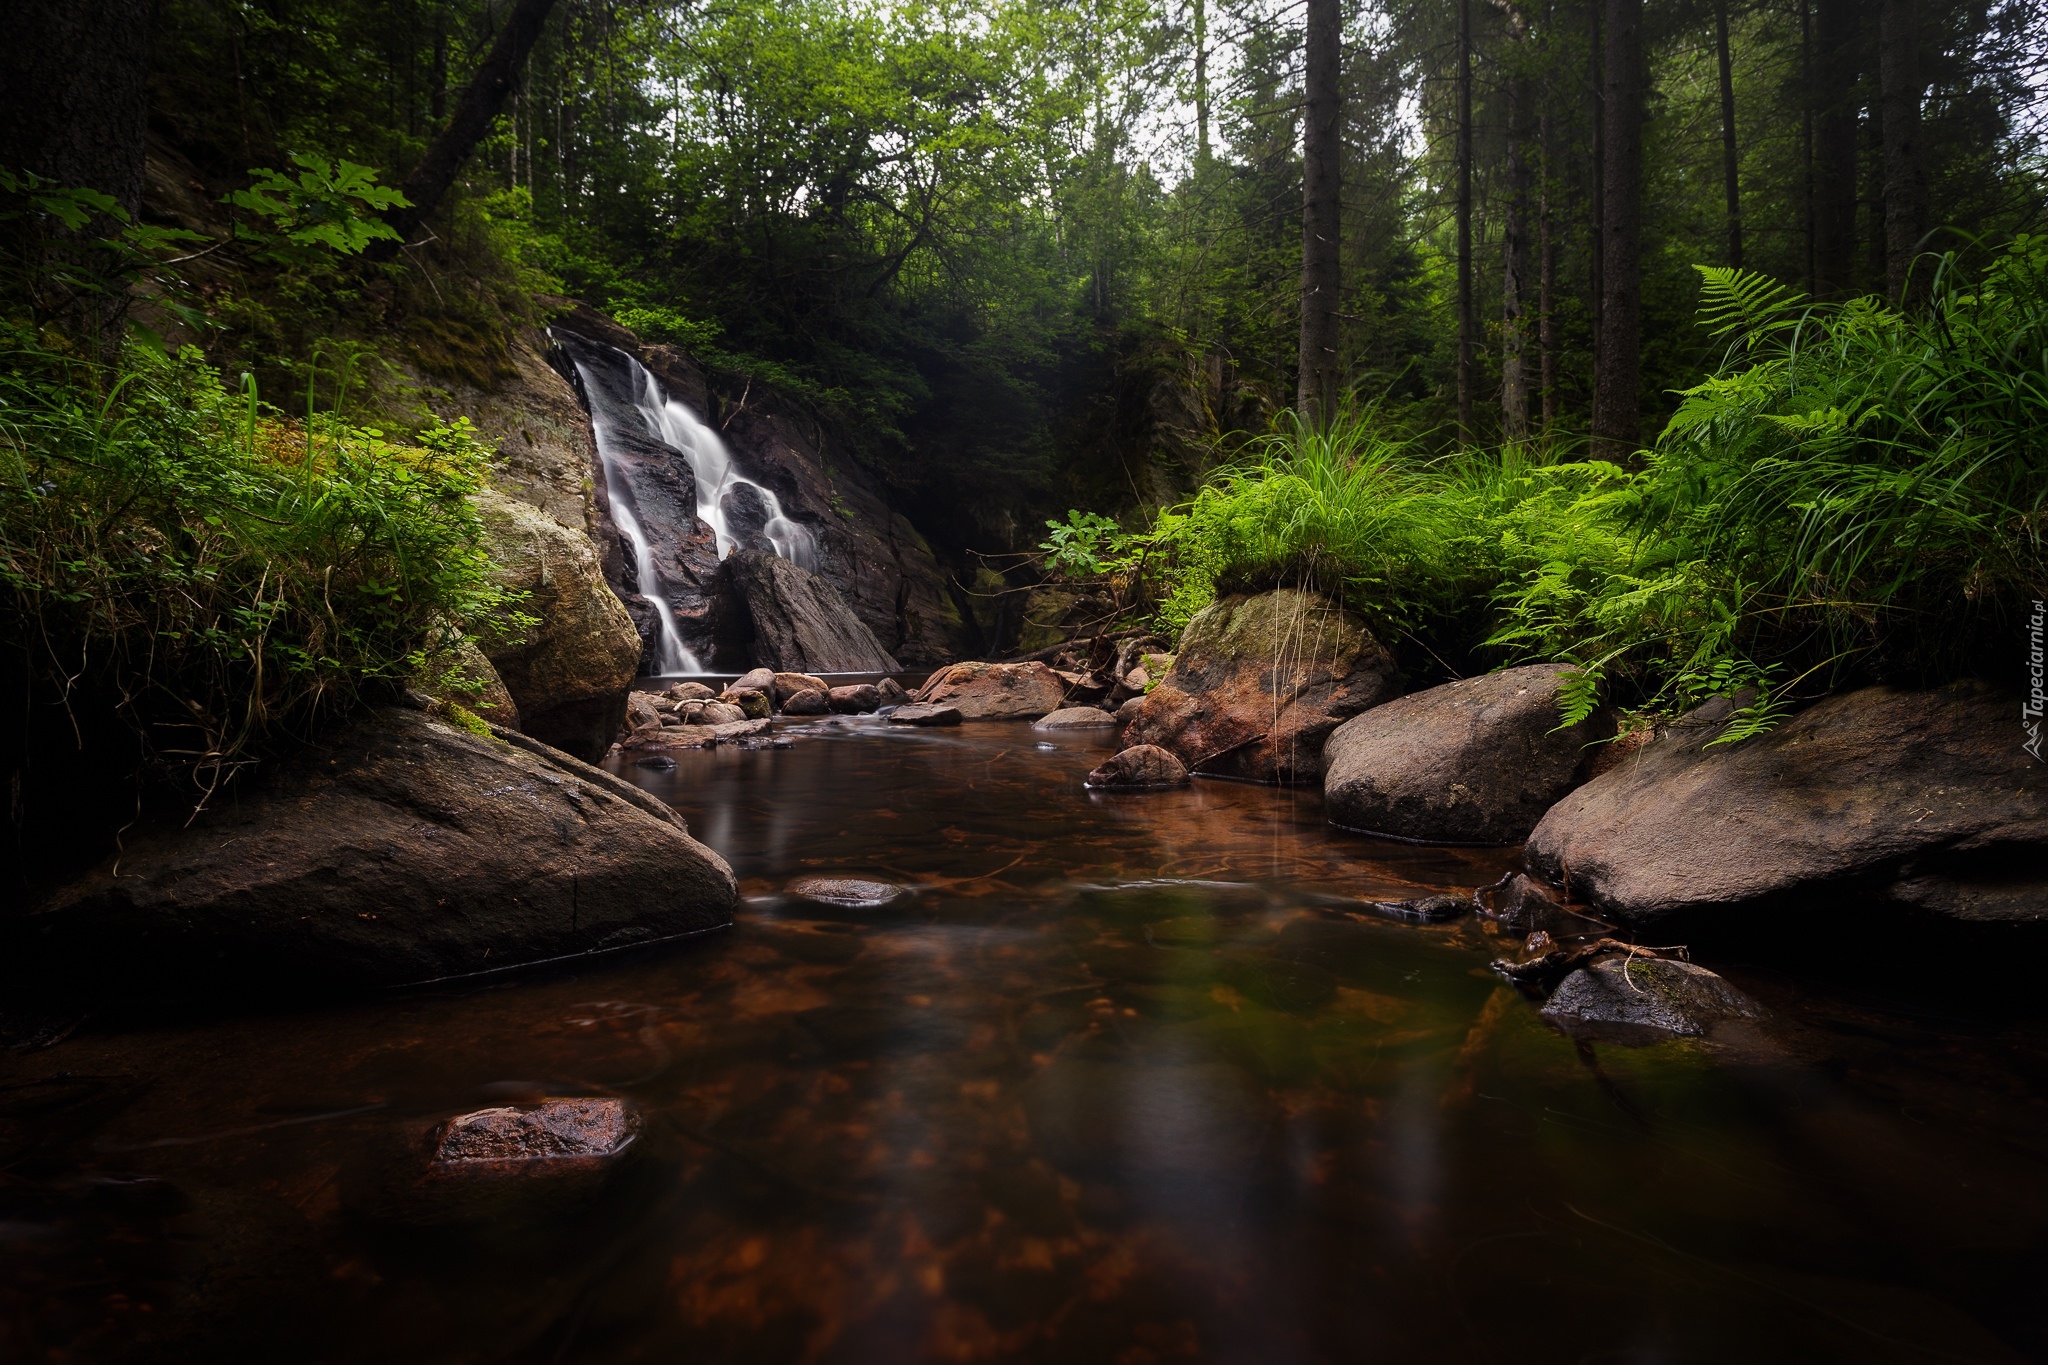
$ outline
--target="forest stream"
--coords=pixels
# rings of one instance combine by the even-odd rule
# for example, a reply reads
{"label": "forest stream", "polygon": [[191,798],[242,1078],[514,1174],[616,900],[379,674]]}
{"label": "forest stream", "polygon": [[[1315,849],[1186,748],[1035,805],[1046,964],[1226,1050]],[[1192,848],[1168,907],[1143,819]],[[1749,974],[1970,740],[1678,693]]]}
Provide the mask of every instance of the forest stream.
{"label": "forest stream", "polygon": [[[257,1018],[88,1026],[57,1051],[0,1056],[0,1317],[29,1355],[335,1361],[1300,1361],[2023,1361],[2048,1346],[2037,1311],[2048,1256],[2048,1115],[2039,1099],[2048,1027],[1959,1017],[1712,961],[1770,1013],[1710,1041],[1572,1039],[1487,969],[1504,938],[1479,916],[1423,925],[1382,919],[1367,904],[1490,883],[1513,851],[1399,845],[1331,829],[1315,792],[1219,782],[1142,796],[1089,793],[1080,781],[1108,744],[992,724],[939,732],[847,719],[777,723],[793,748],[680,751],[667,771],[612,759],[613,770],[674,805],[741,879],[739,922],[694,946],[536,976]],[[640,1139],[604,1185],[566,1203],[541,1191],[454,1216],[406,1204],[388,1170],[450,1114],[545,1096],[623,1096],[641,1115]],[[885,881],[910,893],[881,908],[825,907],[787,893],[805,875]]]}

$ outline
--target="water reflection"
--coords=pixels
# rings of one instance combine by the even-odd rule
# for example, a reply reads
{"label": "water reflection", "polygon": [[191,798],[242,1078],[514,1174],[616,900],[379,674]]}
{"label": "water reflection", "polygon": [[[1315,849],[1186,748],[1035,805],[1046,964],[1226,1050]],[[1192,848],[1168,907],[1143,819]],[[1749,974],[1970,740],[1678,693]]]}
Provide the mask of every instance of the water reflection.
{"label": "water reflection", "polygon": [[[739,926],[701,949],[574,974],[288,1017],[93,1033],[0,1069],[0,1357],[433,1361],[712,1361],[2021,1360],[2045,1353],[2034,1314],[2048,1221],[2042,1030],[1903,1018],[1747,979],[1779,1017],[1748,1040],[1630,1050],[1575,1047],[1483,968],[1496,945],[1475,922],[1419,928],[1346,912],[1349,905],[1492,881],[1504,854],[1385,845],[1327,831],[1313,795],[1218,783],[1138,797],[1084,792],[1099,746],[994,724],[944,732],[811,726],[788,751],[682,753],[673,771],[619,770],[676,805],[733,862],[749,904]],[[587,1206],[513,1203],[451,1220],[411,1204],[401,1174],[417,1134],[450,1112],[565,1093],[627,1095],[647,1118],[637,1161]],[[884,878],[916,894],[872,909],[784,895],[801,875]]]}

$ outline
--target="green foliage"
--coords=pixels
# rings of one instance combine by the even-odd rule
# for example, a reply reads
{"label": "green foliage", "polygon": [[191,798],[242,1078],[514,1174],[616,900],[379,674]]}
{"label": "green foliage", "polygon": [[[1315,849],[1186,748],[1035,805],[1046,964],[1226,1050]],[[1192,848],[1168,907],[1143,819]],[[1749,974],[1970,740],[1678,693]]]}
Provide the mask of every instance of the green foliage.
{"label": "green foliage", "polygon": [[299,169],[296,176],[268,168],[250,171],[251,186],[227,194],[226,201],[271,225],[245,232],[260,258],[280,264],[301,264],[322,259],[328,253],[355,255],[377,240],[398,240],[398,233],[379,216],[384,210],[410,204],[398,190],[377,184],[375,170],[357,163],[301,152],[290,158]]}
{"label": "green foliage", "polygon": [[431,431],[412,447],[324,418],[310,425],[282,420],[258,400],[252,380],[231,391],[190,347],[173,357],[131,346],[119,374],[96,376],[41,350],[17,331],[0,351],[0,643],[30,670],[30,690],[52,700],[111,695],[163,765],[205,792],[287,730],[347,708],[368,692],[396,687],[454,633],[499,621],[519,628],[510,597],[492,583],[480,522],[468,498],[484,481],[485,455],[465,421]]}
{"label": "green foliage", "polygon": [[1038,547],[1047,552],[1047,568],[1054,573],[1068,578],[1087,578],[1130,567],[1130,539],[1112,518],[1070,509],[1067,522],[1046,521],[1050,536]]}

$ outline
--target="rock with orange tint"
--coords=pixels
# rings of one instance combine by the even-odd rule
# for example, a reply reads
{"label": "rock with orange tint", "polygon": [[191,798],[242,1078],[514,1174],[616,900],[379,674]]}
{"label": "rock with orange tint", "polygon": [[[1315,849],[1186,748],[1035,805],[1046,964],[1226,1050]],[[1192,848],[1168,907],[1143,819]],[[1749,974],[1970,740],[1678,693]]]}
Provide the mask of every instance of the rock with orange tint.
{"label": "rock with orange tint", "polygon": [[622,1100],[615,1098],[559,1098],[524,1107],[507,1106],[474,1111],[448,1120],[438,1135],[432,1159],[436,1167],[474,1170],[483,1165],[521,1164],[535,1171],[556,1162],[606,1162],[621,1156],[638,1136],[638,1117]]}
{"label": "rock with orange tint", "polygon": [[1320,596],[1291,588],[1259,594],[1221,596],[1189,622],[1170,672],[1135,708],[1122,736],[1126,746],[1154,745],[1172,752],[1193,773],[1283,784],[1319,782],[1324,772],[1324,742],[1341,723],[1401,693],[1394,659],[1354,614]]}
{"label": "rock with orange tint", "polygon": [[914,697],[918,703],[956,708],[965,720],[1026,719],[1035,720],[1061,708],[1069,687],[1059,674],[1042,662],[996,663],[978,662],[961,663],[935,672]]}
{"label": "rock with orange tint", "polygon": [[1121,751],[1090,772],[1084,782],[1089,788],[1107,790],[1158,790],[1186,786],[1189,781],[1187,770],[1173,754],[1158,746],[1138,745]]}

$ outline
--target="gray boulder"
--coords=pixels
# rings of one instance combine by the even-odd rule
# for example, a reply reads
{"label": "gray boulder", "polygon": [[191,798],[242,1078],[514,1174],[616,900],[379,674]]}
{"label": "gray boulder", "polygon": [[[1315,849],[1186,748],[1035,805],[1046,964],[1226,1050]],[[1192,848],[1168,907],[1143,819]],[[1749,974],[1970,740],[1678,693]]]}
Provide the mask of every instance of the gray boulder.
{"label": "gray boulder", "polygon": [[59,890],[15,924],[24,938],[6,955],[44,975],[72,974],[135,995],[302,994],[306,989],[382,987],[471,974],[692,934],[731,923],[736,897],[733,873],[718,855],[692,838],[675,812],[630,784],[509,730],[476,735],[416,709],[386,708],[370,711],[186,825],[172,820],[131,834],[119,860]]}
{"label": "gray boulder", "polygon": [[1829,697],[1758,737],[1709,748],[1731,719],[1731,704],[1717,700],[1691,714],[1553,807],[1528,838],[1526,858],[1534,870],[1623,922],[1638,923],[1675,913],[1783,903],[1788,909],[1876,898],[1973,921],[2038,921],[2048,917],[2048,770],[2024,751],[2018,699],[1983,684],[1964,683],[1928,692],[1875,687]]}
{"label": "gray boulder", "polygon": [[1724,1020],[1760,1018],[1763,1010],[1717,974],[1688,962],[1659,958],[1610,956],[1573,971],[1556,987],[1542,1009],[1544,1015],[1567,1025],[1614,1025],[1650,1029],[1681,1036],[1703,1036]]}
{"label": "gray boulder", "polygon": [[1119,724],[1116,716],[1098,707],[1067,707],[1052,712],[1034,723],[1033,729],[1046,731],[1067,730],[1108,730],[1117,728]]}
{"label": "gray boulder", "polygon": [[751,629],[751,652],[757,663],[779,672],[894,672],[899,665],[848,606],[831,583],[789,561],[763,551],[741,549],[723,561],[729,583]]}
{"label": "gray boulder", "polygon": [[1550,807],[1580,782],[1588,745],[1612,735],[1612,717],[1604,711],[1569,729],[1560,729],[1559,694],[1565,669],[1543,663],[1456,681],[1385,702],[1339,725],[1325,744],[1324,790],[1328,819],[1339,826],[1421,841],[1469,844],[1508,844],[1522,841]]}
{"label": "gray boulder", "polygon": [[1325,740],[1342,722],[1401,693],[1393,658],[1355,615],[1318,595],[1281,588],[1264,594],[1221,596],[1189,621],[1167,676],[1137,704],[1122,734],[1125,745],[1152,744],[1172,751],[1191,772],[1283,784],[1321,781]]}

